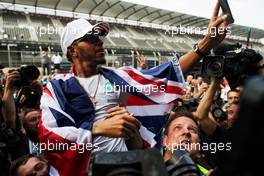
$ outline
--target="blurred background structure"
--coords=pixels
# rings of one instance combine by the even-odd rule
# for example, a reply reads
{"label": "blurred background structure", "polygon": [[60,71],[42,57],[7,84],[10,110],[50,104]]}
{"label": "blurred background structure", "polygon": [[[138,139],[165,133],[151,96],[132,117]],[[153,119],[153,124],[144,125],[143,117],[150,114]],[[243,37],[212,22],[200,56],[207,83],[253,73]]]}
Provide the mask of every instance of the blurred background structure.
{"label": "blurred background structure", "polygon": [[[150,67],[155,66],[165,61],[176,52],[182,55],[191,49],[194,44],[202,38],[210,19],[155,8],[147,6],[116,0],[57,0],[53,1],[47,0],[0,0],[0,63],[6,67],[17,67],[23,64],[33,64],[39,67],[41,66],[40,52],[45,48],[48,48],[50,54],[61,53],[60,44],[60,32],[66,24],[76,18],[84,17],[94,23],[101,21],[109,22],[111,26],[110,34],[106,38],[104,42],[107,64],[109,66],[125,66],[129,65],[137,67],[136,57],[143,53],[147,58],[147,65]],[[229,27],[231,32],[225,40],[232,43],[239,42],[245,47],[249,30],[251,28],[250,47],[264,54],[264,46],[259,40],[264,37],[264,30],[234,24]],[[68,72],[70,64],[63,55],[62,68],[62,72]],[[200,71],[200,62],[191,72],[195,74],[196,72]],[[178,28],[182,29],[181,33]]]}

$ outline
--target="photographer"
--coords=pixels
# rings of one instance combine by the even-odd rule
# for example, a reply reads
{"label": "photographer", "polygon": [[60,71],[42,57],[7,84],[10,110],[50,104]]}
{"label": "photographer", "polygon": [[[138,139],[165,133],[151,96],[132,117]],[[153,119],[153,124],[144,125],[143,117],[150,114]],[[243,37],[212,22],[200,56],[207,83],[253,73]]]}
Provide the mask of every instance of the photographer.
{"label": "photographer", "polygon": [[230,103],[227,108],[227,127],[230,128],[232,127],[238,116],[238,114],[240,106],[238,102],[232,102],[234,103]]}
{"label": "photographer", "polygon": [[2,109],[4,120],[11,128],[16,129],[16,110],[14,98],[14,94],[17,92],[17,88],[14,83],[20,80],[20,74],[18,71],[14,70],[9,70],[7,74],[6,73],[6,78],[3,95],[2,102]]}
{"label": "photographer", "polygon": [[240,91],[236,90],[240,87],[235,88],[237,89],[232,89],[227,92],[227,102],[223,105],[222,109],[225,111],[227,111],[229,105],[230,107],[230,104],[237,103],[239,102]]}
{"label": "photographer", "polygon": [[[175,112],[171,115],[167,123],[165,130],[163,143],[166,148],[164,159],[165,161],[169,161],[172,156],[173,152],[182,148],[178,146],[183,146],[188,152],[195,163],[199,165],[199,169],[201,169],[201,172],[207,170],[204,174],[208,173],[210,169],[215,166],[215,152],[217,153],[217,149],[213,154],[210,150],[200,151],[201,145],[205,143],[210,146],[212,142],[216,144],[223,142],[227,133],[227,130],[220,127],[218,123],[213,119],[209,117],[210,109],[214,101],[214,97],[216,92],[219,88],[220,83],[222,79],[216,78],[212,78],[212,80],[207,91],[206,91],[204,96],[201,100],[198,106],[196,111],[192,113],[181,108],[180,107],[176,108]],[[236,104],[233,104],[227,108],[228,110],[227,116],[228,124],[231,128],[231,126],[236,118],[237,117],[238,109]],[[203,134],[206,134],[209,138],[209,140],[204,137]]]}
{"label": "photographer", "polygon": [[[32,74],[34,74],[30,68],[33,68],[31,66],[25,67],[15,70],[9,70],[6,76],[5,86],[3,94],[2,103],[2,109],[4,124],[14,133],[16,140],[13,141],[13,145],[19,145],[20,147],[15,150],[13,149],[9,151],[11,155],[12,160],[18,157],[28,153],[32,153],[32,149],[33,147],[31,141],[37,142],[37,123],[32,122],[36,116],[26,116],[26,113],[22,113],[29,110],[27,109],[30,108],[39,109],[40,99],[42,92],[42,88],[39,83],[30,80],[29,81],[30,77],[25,76],[25,70],[29,69],[28,71]],[[34,128],[30,123],[35,123]],[[35,75],[36,77],[39,75]]]}
{"label": "photographer", "polygon": [[196,90],[193,96],[194,99],[199,103],[202,98],[204,95],[204,94],[208,88],[208,84],[204,82],[202,82],[200,86],[199,85],[199,89],[197,86],[197,92]]}
{"label": "photographer", "polygon": [[164,159],[166,162],[170,162],[170,160],[172,157],[174,152],[178,150],[187,150],[187,151],[192,159],[196,164],[200,171],[204,174],[208,174],[210,169],[213,169],[208,164],[203,158],[200,152],[200,132],[198,124],[196,120],[195,121],[196,118],[192,113],[184,109],[180,108],[179,107],[176,111],[171,114],[166,125],[164,134],[163,143],[163,144],[165,148]]}
{"label": "photographer", "polygon": [[18,72],[14,70],[9,70],[7,74],[6,75],[6,80],[2,82],[4,83],[5,81],[5,85],[3,93],[3,98],[1,95],[1,99],[0,126],[0,172],[3,176],[8,175],[8,171],[10,164],[10,160],[14,159],[22,155],[24,155],[19,152],[16,152],[21,148],[15,149],[15,148],[19,143],[20,138],[20,134],[17,130],[16,121],[16,111],[14,98],[13,96],[16,91],[16,89],[14,85],[14,82],[20,79],[20,76]]}

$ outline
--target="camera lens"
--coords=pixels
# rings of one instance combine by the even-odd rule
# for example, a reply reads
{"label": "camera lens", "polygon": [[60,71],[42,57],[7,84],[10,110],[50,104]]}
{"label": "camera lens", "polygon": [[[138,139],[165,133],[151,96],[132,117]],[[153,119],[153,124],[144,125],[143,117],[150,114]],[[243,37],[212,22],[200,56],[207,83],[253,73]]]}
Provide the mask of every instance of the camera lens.
{"label": "camera lens", "polygon": [[222,75],[223,64],[221,62],[217,61],[211,61],[213,62],[209,62],[206,69],[207,69],[208,74],[213,76],[218,77]]}
{"label": "camera lens", "polygon": [[208,75],[214,77],[221,77],[224,73],[224,66],[225,60],[223,56],[208,56],[203,59],[202,69],[202,73],[206,75]]}
{"label": "camera lens", "polygon": [[28,80],[31,81],[35,80],[39,77],[40,73],[39,71],[35,66],[31,65],[32,66],[27,66],[22,69],[21,68],[23,76]]}
{"label": "camera lens", "polygon": [[226,112],[224,112],[220,107],[216,107],[212,110],[212,114],[215,119],[218,119],[222,121],[222,120],[226,120],[227,119],[227,115]]}
{"label": "camera lens", "polygon": [[220,109],[215,109],[214,113],[213,111],[213,116],[217,118],[221,117],[223,114],[222,110]]}

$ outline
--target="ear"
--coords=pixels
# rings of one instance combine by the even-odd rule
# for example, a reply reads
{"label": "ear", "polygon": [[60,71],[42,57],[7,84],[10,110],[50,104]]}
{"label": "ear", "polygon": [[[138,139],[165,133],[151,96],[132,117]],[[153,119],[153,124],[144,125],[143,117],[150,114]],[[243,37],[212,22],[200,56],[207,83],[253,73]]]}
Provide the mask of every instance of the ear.
{"label": "ear", "polygon": [[168,140],[168,136],[166,135],[164,135],[163,140],[163,146],[166,147],[167,145]]}

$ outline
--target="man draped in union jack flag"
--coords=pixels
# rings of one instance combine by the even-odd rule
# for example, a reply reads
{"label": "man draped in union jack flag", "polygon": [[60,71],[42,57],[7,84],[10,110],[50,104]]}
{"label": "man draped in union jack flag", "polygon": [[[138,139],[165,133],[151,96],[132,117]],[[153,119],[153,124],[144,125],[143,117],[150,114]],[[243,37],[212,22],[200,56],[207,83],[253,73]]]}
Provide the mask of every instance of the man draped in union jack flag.
{"label": "man draped in union jack flag", "polygon": [[[225,34],[220,35],[213,38],[208,33],[204,38],[196,47],[178,60],[177,54],[168,62],[148,70],[137,71],[136,69],[129,67],[123,67],[116,69],[98,66],[106,63],[103,45],[103,39],[108,33],[109,29],[109,25],[105,23],[99,23],[94,26],[84,19],[78,19],[67,24],[61,36],[61,45],[63,53],[67,55],[68,59],[72,62],[73,68],[72,73],[63,75],[59,75],[48,83],[44,91],[41,101],[42,116],[40,121],[39,128],[40,149],[44,151],[45,158],[50,162],[49,171],[49,175],[87,175],[90,156],[92,153],[99,152],[126,151],[130,149],[139,149],[145,147],[151,147],[155,146],[161,133],[162,128],[166,122],[166,118],[173,105],[173,101],[184,94],[183,89],[184,80],[182,72],[186,72],[201,56],[208,54],[211,48],[220,43],[223,39]],[[225,18],[219,17],[220,18],[211,20],[210,27],[215,27],[224,22]]]}

